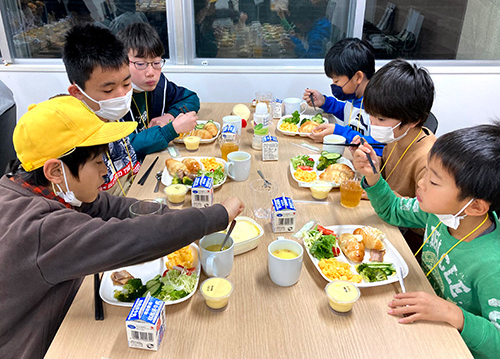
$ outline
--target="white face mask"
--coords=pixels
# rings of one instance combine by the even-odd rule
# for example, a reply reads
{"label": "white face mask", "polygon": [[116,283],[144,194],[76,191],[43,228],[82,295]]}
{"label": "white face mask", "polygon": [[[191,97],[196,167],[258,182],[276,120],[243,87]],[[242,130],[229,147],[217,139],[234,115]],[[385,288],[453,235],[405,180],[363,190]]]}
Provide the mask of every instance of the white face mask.
{"label": "white face mask", "polygon": [[133,83],[132,84],[133,91],[134,89],[137,92],[145,92],[145,90],[144,90],[138,86]]}
{"label": "white face mask", "polygon": [[82,203],[81,201],[77,199],[73,192],[70,190],[68,185],[64,167],[64,166],[61,160],[61,164],[62,170],[65,183],[67,191],[65,192],[63,191],[61,187],[57,183],[56,185],[59,190],[60,191],[54,191],[56,195],[63,199],[66,203],[68,203],[74,207],[79,207],[83,204]]}
{"label": "white face mask", "polygon": [[370,125],[370,134],[377,142],[384,143],[390,143],[398,141],[404,137],[408,132],[410,128],[407,129],[405,133],[395,139],[394,134],[394,129],[401,125],[401,121],[400,123],[393,127],[380,126],[376,125]]}
{"label": "white face mask", "polygon": [[436,214],[440,221],[448,227],[456,230],[459,226],[462,219],[466,217],[466,215],[460,216],[458,215],[461,213],[474,201],[473,197],[457,214],[453,215],[449,214],[440,215]]}
{"label": "white face mask", "polygon": [[85,93],[79,86],[75,84],[76,86],[87,98],[100,106],[100,109],[96,111],[92,111],[98,116],[111,121],[116,121],[120,120],[123,116],[129,112],[131,104],[133,90],[132,89],[124,96],[106,100],[98,101],[95,100]]}

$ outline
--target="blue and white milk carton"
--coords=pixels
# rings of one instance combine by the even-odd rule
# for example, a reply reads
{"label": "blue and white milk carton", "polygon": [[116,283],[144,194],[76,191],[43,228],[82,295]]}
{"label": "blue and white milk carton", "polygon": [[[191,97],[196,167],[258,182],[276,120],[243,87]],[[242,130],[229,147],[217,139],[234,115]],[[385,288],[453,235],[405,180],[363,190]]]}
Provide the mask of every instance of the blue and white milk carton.
{"label": "blue and white milk carton", "polygon": [[277,161],[278,159],[278,140],[276,136],[267,135],[262,138],[262,161]]}
{"label": "blue and white milk carton", "polygon": [[126,320],[126,326],[128,345],[132,348],[138,348],[157,351],[161,342],[166,328],[165,309],[165,302],[156,298],[151,297],[149,293],[146,297],[136,299],[130,312]]}
{"label": "blue and white milk carton", "polygon": [[282,196],[272,200],[272,208],[271,221],[272,229],[274,233],[285,232],[295,232],[295,222],[296,210],[293,204],[292,199],[288,197]]}
{"label": "blue and white milk carton", "polygon": [[193,181],[191,193],[192,207],[200,208],[212,206],[213,202],[213,178],[206,176],[199,176]]}

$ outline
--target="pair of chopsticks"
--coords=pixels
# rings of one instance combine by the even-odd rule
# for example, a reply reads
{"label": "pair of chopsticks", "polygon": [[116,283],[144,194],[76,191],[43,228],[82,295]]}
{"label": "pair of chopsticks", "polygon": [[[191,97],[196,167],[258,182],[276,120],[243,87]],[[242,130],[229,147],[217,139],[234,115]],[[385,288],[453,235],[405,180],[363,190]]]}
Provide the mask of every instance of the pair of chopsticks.
{"label": "pair of chopsticks", "polygon": [[[333,145],[337,146],[354,147],[359,147],[360,145],[361,144],[349,143],[336,143]],[[377,147],[377,148],[381,147],[385,147],[386,144],[382,143],[366,143],[369,145],[373,147]]]}
{"label": "pair of chopsticks", "polygon": [[[368,161],[369,161],[370,164],[374,174],[376,174],[378,173],[376,168],[371,158],[370,154],[366,153],[365,152]],[[362,137],[360,137],[361,144],[363,144],[365,143],[365,139]]]}
{"label": "pair of chopsticks", "polygon": [[103,305],[102,300],[99,294],[100,282],[100,278],[99,273],[95,273],[97,274],[94,274],[94,292],[95,312],[95,320],[99,321],[104,319]]}
{"label": "pair of chopsticks", "polygon": [[152,170],[152,169],[156,163],[159,157],[157,156],[153,162],[149,167],[142,177],[139,179],[138,184],[140,185],[144,185],[144,184]]}
{"label": "pair of chopsticks", "polygon": [[313,107],[316,112],[316,109],[314,101],[314,97],[312,93],[311,92],[309,96],[313,106]]}
{"label": "pair of chopsticks", "polygon": [[185,114],[189,112],[188,108],[184,105],[183,106],[178,108],[180,112],[181,111],[184,115]]}

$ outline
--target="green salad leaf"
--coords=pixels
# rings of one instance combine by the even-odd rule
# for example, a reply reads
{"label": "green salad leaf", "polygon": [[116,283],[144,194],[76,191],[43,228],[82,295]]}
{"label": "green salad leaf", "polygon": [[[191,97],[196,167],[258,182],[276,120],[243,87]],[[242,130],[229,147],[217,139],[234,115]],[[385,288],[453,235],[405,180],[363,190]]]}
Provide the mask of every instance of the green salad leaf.
{"label": "green salad leaf", "polygon": [[292,115],[292,117],[288,117],[283,119],[283,122],[295,124],[297,125],[300,121],[300,113],[297,111],[295,111]]}
{"label": "green salad leaf", "polygon": [[321,235],[321,237],[313,242],[310,248],[310,252],[313,256],[319,260],[325,258],[327,259],[335,257],[333,250],[332,250],[336,242],[336,237],[333,235]]}
{"label": "green salad leaf", "polygon": [[197,176],[202,176],[204,175],[208,177],[212,177],[214,180],[214,185],[222,184],[225,178],[225,174],[222,168],[223,167],[218,167],[217,169],[209,171],[202,170],[200,169],[197,174]]}
{"label": "green salad leaf", "polygon": [[295,170],[296,170],[298,166],[307,166],[314,167],[314,160],[307,155],[299,155],[292,158],[291,157],[291,162],[294,169]]}

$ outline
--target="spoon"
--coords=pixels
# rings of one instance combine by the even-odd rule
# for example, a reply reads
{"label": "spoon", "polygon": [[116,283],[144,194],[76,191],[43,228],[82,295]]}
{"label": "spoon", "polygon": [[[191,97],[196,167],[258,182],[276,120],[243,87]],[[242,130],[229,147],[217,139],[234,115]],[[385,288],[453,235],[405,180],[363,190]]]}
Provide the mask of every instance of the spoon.
{"label": "spoon", "polygon": [[162,171],[159,171],[155,176],[155,177],[157,180],[156,187],[155,185],[154,193],[157,193],[159,189],[160,182],[162,177]]}
{"label": "spoon", "polygon": [[263,173],[259,170],[257,170],[257,171],[260,176],[264,181],[264,187],[266,188],[271,186],[271,183],[264,177]]}
{"label": "spoon", "polygon": [[236,224],[236,220],[233,220],[228,230],[223,242],[221,246],[220,251],[222,251],[228,239]]}

